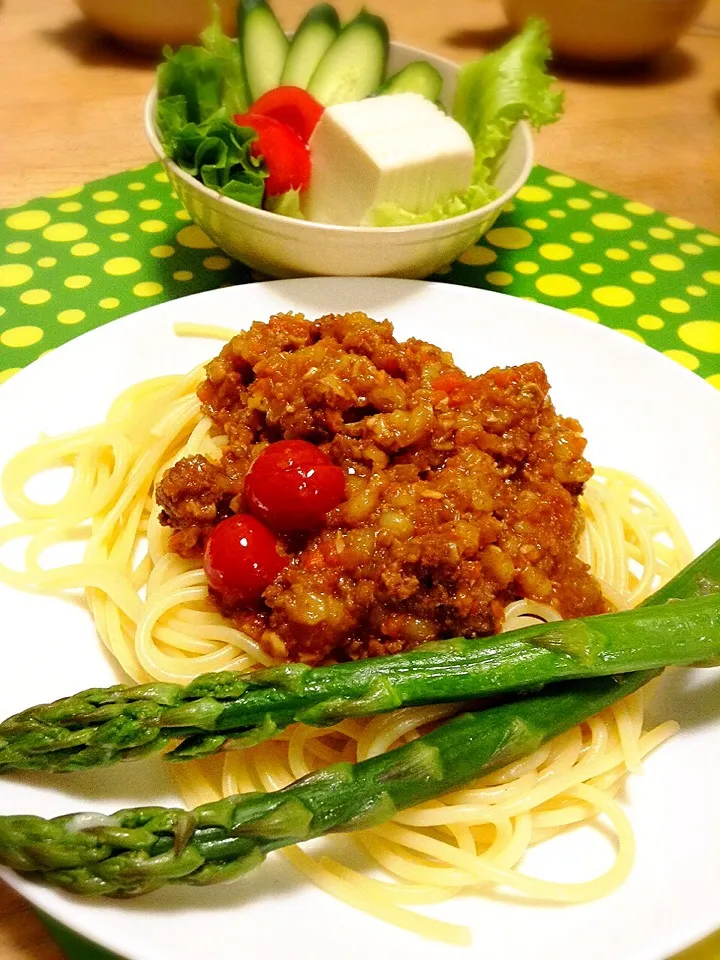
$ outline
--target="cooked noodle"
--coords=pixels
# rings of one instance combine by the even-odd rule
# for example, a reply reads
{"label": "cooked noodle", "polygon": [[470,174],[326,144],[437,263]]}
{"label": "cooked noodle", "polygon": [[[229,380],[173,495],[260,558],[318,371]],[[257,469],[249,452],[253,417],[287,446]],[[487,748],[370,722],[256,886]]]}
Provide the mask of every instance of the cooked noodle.
{"label": "cooked noodle", "polygon": [[[6,467],[1,485],[5,500],[20,519],[0,529],[0,547],[25,539],[21,567],[0,563],[0,579],[21,589],[54,594],[84,591],[100,636],[127,675],[140,682],[152,679],[182,683],[205,671],[249,669],[272,662],[265,652],[210,605],[202,562],[183,559],[167,550],[168,530],[160,525],[152,494],[155,482],[176,459],[198,453],[217,461],[226,438],[215,436],[194,392],[205,371],[200,366],[187,375],[156,378],[131,387],[115,400],[104,423],[62,437],[42,440],[18,454]],[[580,903],[607,894],[623,882],[632,867],[635,846],[628,818],[614,798],[626,772],[638,770],[644,756],[677,729],[673,721],[642,731],[648,689],[643,689],[543,746],[534,755],[441,799],[398,814],[392,822],[347,839],[383,870],[383,879],[357,871],[341,862],[294,848],[282,855],[325,891],[386,921],[440,941],[458,944],[470,942],[468,930],[407,908],[438,903],[461,891],[509,890],[529,898],[562,903]],[[691,560],[690,547],[669,507],[646,484],[620,471],[601,468],[587,485],[581,502],[587,519],[579,553],[602,583],[607,596],[618,608],[635,606]],[[236,792],[276,789],[331,762],[361,760],[417,737],[425,726],[457,711],[456,705],[409,708],[366,720],[346,720],[332,728],[291,727],[276,741],[173,769],[185,802],[194,805]],[[529,847],[575,825],[589,822],[602,813],[613,827],[617,846],[615,862],[604,875],[581,883],[553,882],[525,875],[518,867]],[[72,467],[71,479],[61,500],[49,504],[34,499],[25,491],[31,480],[56,467]],[[507,606],[504,631],[559,617],[557,610],[523,599]],[[84,540],[86,544],[81,561],[48,568],[42,562],[44,553]],[[233,331],[184,324],[177,333],[227,339]]]}

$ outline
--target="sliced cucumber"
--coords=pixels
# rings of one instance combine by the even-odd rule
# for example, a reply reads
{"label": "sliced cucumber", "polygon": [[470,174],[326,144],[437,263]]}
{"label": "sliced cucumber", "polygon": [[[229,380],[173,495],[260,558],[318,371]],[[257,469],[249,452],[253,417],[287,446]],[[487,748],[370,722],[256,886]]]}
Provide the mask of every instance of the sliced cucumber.
{"label": "sliced cucumber", "polygon": [[415,92],[434,102],[440,101],[443,84],[442,76],[436,68],[426,61],[416,61],[408,64],[398,72],[388,79],[380,88],[378,93],[384,95],[411,92]]}
{"label": "sliced cucumber", "polygon": [[389,32],[384,20],[363,10],[343,28],[318,65],[307,87],[308,91],[321,103],[326,106],[362,99],[374,93],[382,82],[385,74],[389,45]]}
{"label": "sliced cucumber", "polygon": [[241,0],[238,4],[238,37],[250,98],[253,102],[270,89],[278,86],[285,64],[290,43],[266,0]]}
{"label": "sliced cucumber", "polygon": [[336,9],[327,3],[321,3],[311,8],[301,22],[292,39],[280,82],[283,85],[291,85],[306,89],[311,78],[322,58],[340,32],[340,22]]}

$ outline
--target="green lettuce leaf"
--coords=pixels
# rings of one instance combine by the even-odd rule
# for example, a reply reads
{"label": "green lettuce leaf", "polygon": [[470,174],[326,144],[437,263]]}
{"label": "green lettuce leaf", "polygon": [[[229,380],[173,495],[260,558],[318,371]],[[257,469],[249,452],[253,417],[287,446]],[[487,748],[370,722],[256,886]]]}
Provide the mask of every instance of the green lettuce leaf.
{"label": "green lettuce leaf", "polygon": [[528,20],[522,32],[497,51],[462,67],[459,73],[453,108],[453,117],[463,125],[473,139],[476,155],[474,182],[488,179],[497,158],[508,142],[517,123],[526,119],[537,129],[558,119],[562,112],[563,92],[551,89],[554,79],[544,68],[550,56],[547,27],[544,21],[533,18]]}
{"label": "green lettuce leaf", "polygon": [[274,213],[296,219],[305,219],[300,207],[300,190],[291,189],[285,193],[266,198],[265,205],[265,209]]}
{"label": "green lettuce leaf", "polygon": [[464,194],[457,194],[437,203],[429,211],[419,214],[406,210],[394,203],[382,203],[373,208],[371,215],[371,226],[403,226],[421,223],[426,223],[455,217],[479,208],[490,202],[498,195],[498,190],[490,183],[478,183],[471,185]]}
{"label": "green lettuce leaf", "polygon": [[258,208],[262,207],[264,187],[264,177],[259,177],[247,171],[243,176],[230,180],[220,191],[223,195],[240,202]]}
{"label": "green lettuce leaf", "polygon": [[221,61],[203,47],[182,46],[175,53],[169,48],[164,49],[165,61],[158,67],[157,80],[159,104],[169,99],[178,104],[182,98],[185,102],[185,114],[188,122],[201,123],[219,114],[222,109],[225,87]]}
{"label": "green lettuce leaf", "polygon": [[371,222],[377,226],[397,226],[436,221],[464,214],[485,205],[499,194],[491,182],[496,163],[519,121],[528,120],[537,129],[558,119],[562,111],[563,93],[550,89],[555,79],[546,72],[545,66],[550,54],[545,22],[530,18],[521,32],[500,49],[460,68],[453,108],[453,117],[465,127],[475,144],[475,163],[472,186],[463,194],[453,196],[436,204],[431,210],[421,214],[414,213],[391,203],[379,204],[371,213]]}
{"label": "green lettuce leaf", "polygon": [[231,118],[234,114],[247,112],[250,103],[238,40],[227,36],[223,31],[219,8],[213,4],[213,20],[200,35],[203,46],[218,62],[224,81],[222,105]]}
{"label": "green lettuce leaf", "polygon": [[201,124],[187,123],[174,134],[172,156],[176,163],[190,175],[199,179],[207,186],[225,195],[256,207],[261,206],[263,197],[266,173],[260,160],[253,158],[250,153],[250,146],[257,133],[249,128],[240,127],[231,120],[221,116]]}
{"label": "green lettuce leaf", "polygon": [[165,152],[184,170],[218,192],[256,207],[262,206],[266,173],[262,161],[251,157],[250,146],[257,135],[252,129],[238,127],[232,120],[233,114],[247,110],[247,97],[237,41],[224,35],[216,7],[214,19],[201,36],[203,46],[184,46],[176,51],[165,49],[165,61],[158,69],[158,96],[156,119]]}

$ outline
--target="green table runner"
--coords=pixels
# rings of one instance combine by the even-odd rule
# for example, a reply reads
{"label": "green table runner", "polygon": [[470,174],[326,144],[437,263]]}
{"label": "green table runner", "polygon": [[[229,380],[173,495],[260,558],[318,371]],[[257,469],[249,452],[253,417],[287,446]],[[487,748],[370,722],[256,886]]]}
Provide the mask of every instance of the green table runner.
{"label": "green table runner", "polygon": [[[541,167],[535,167],[529,182],[480,244],[467,252],[441,279],[537,299],[617,329],[665,353],[720,387],[720,236]],[[252,281],[251,271],[225,257],[188,218],[157,163],[60,192],[0,213],[0,378],[6,378],[44,352],[96,326],[150,304],[215,287]]]}
{"label": "green table runner", "polygon": [[[508,205],[491,231],[452,266],[432,279],[501,291],[563,308],[589,321],[600,322],[661,351],[720,389],[720,236],[689,223],[537,165],[515,201]],[[260,277],[224,255],[191,220],[178,201],[159,164],[155,164],[55,193],[0,212],[0,383],[39,356],[86,331],[148,305],[216,287],[249,282]],[[73,960],[112,960],[111,956],[45,918],[54,936]],[[720,936],[683,954],[683,960],[715,960],[720,954]]]}

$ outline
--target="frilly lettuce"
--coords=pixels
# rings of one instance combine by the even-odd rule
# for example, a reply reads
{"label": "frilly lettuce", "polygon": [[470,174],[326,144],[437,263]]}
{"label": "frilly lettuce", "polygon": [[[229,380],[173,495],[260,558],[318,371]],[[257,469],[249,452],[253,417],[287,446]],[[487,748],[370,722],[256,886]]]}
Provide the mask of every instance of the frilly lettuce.
{"label": "frilly lettuce", "polygon": [[158,99],[156,116],[159,132],[165,151],[183,170],[222,194],[255,207],[262,205],[266,173],[262,162],[250,156],[250,145],[257,135],[252,129],[238,127],[232,120],[233,114],[247,110],[247,96],[237,41],[224,35],[216,9],[214,22],[201,34],[203,46],[184,46],[175,52],[165,49],[165,61],[158,69]]}
{"label": "frilly lettuce", "polygon": [[284,193],[271,197],[267,197],[264,205],[267,210],[277,214],[297,219],[305,219],[300,206],[300,190],[292,189]]}
{"label": "frilly lettuce", "polygon": [[429,222],[456,216],[478,208],[494,199],[499,193],[490,182],[498,159],[508,142],[517,123],[526,119],[537,129],[558,119],[562,111],[563,93],[550,89],[555,79],[546,72],[545,66],[550,54],[545,22],[530,18],[521,32],[500,49],[460,68],[452,115],[470,134],[475,146],[475,165],[472,185],[464,194],[454,196],[435,205],[431,210],[418,215],[391,203],[380,204],[372,212],[372,222],[379,226],[395,226]]}
{"label": "frilly lettuce", "polygon": [[436,221],[455,217],[479,208],[493,200],[498,195],[498,191],[491,183],[473,183],[464,194],[457,194],[437,203],[429,211],[419,214],[406,210],[394,203],[382,203],[373,208],[371,215],[372,226],[402,226]]}

